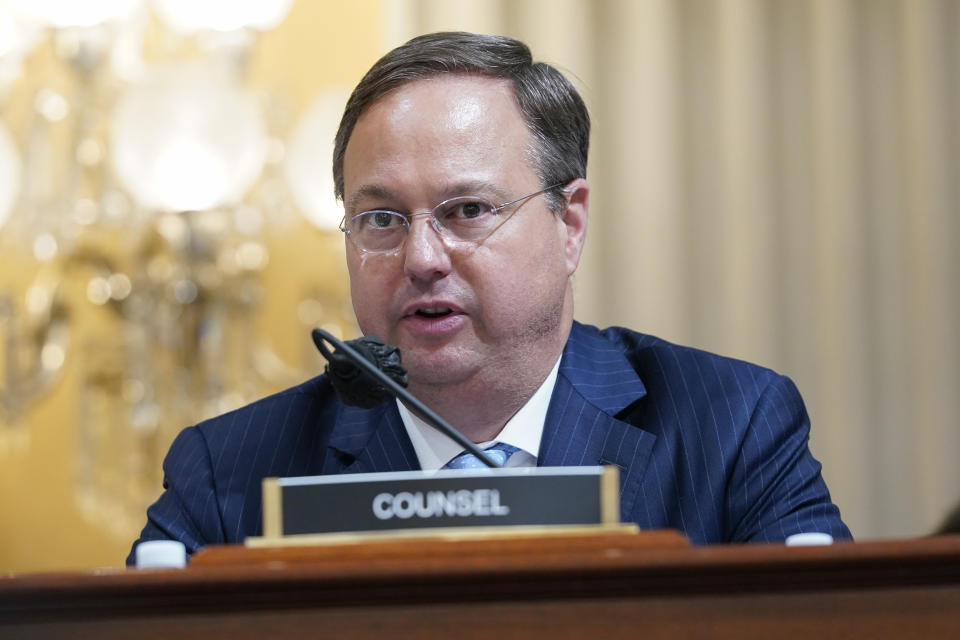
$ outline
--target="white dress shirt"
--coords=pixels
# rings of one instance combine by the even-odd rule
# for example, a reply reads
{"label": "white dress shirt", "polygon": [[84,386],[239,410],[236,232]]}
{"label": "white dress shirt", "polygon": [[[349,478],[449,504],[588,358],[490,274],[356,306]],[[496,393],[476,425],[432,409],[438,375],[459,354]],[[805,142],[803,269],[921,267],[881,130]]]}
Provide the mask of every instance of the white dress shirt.
{"label": "white dress shirt", "polygon": [[[481,448],[485,448],[497,442],[511,445],[521,450],[510,457],[504,467],[536,466],[546,415],[554,388],[559,367],[559,357],[550,373],[534,394],[508,421],[494,440],[477,444]],[[398,399],[397,401],[399,412],[423,470],[429,471],[440,469],[453,458],[464,451],[458,444],[411,413]]]}

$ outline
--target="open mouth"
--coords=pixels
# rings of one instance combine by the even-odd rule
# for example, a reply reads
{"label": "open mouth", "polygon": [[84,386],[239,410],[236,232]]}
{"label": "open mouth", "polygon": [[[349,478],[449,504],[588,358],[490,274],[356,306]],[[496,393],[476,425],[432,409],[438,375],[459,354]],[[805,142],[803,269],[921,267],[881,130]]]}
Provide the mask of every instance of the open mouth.
{"label": "open mouth", "polygon": [[428,318],[437,318],[446,316],[451,314],[453,310],[448,307],[433,307],[429,308],[418,308],[415,313],[418,316]]}

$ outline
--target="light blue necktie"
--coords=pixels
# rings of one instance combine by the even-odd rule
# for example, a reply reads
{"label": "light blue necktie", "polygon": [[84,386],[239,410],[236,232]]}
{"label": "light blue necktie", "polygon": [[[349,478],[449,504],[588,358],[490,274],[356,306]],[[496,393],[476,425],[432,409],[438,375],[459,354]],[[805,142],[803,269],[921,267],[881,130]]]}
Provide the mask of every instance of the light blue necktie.
{"label": "light blue necktie", "polygon": [[[478,457],[471,453],[467,452],[463,452],[449,461],[443,468],[448,469],[486,469],[488,468]],[[503,443],[496,443],[483,451],[493,460],[503,466],[510,457],[520,449],[511,445]]]}

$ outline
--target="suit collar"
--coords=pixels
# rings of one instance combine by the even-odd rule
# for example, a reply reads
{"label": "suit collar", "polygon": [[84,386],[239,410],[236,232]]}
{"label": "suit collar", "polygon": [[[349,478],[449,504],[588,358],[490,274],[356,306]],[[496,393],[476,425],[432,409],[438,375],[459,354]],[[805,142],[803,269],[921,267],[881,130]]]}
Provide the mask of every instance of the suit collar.
{"label": "suit collar", "polygon": [[614,416],[647,394],[645,386],[622,350],[608,340],[594,327],[574,322],[560,365],[560,374],[568,380],[585,400],[600,410]]}
{"label": "suit collar", "polygon": [[540,466],[615,465],[620,469],[621,515],[626,522],[630,520],[656,437],[641,426],[628,423],[616,417],[646,394],[646,389],[622,350],[608,340],[595,328],[574,323],[561,363],[557,382],[548,412],[538,462]]}
{"label": "suit collar", "polygon": [[370,410],[343,405],[339,413],[336,425],[328,443],[329,452],[328,461],[329,467],[325,466],[325,473],[360,473],[416,470],[420,468],[417,457],[394,402],[389,402]]}

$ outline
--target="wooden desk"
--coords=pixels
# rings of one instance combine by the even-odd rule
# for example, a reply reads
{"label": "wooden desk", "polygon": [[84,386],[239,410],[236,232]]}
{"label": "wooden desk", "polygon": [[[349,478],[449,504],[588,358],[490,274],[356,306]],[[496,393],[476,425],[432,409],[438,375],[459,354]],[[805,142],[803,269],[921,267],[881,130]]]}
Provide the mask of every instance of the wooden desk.
{"label": "wooden desk", "polygon": [[473,541],[415,541],[281,549],[212,548],[198,555],[187,570],[22,575],[0,579],[0,638],[200,638],[375,637],[379,638],[484,637],[777,638],[960,638],[960,536],[801,548],[768,545],[686,548],[667,533],[654,534]]}

